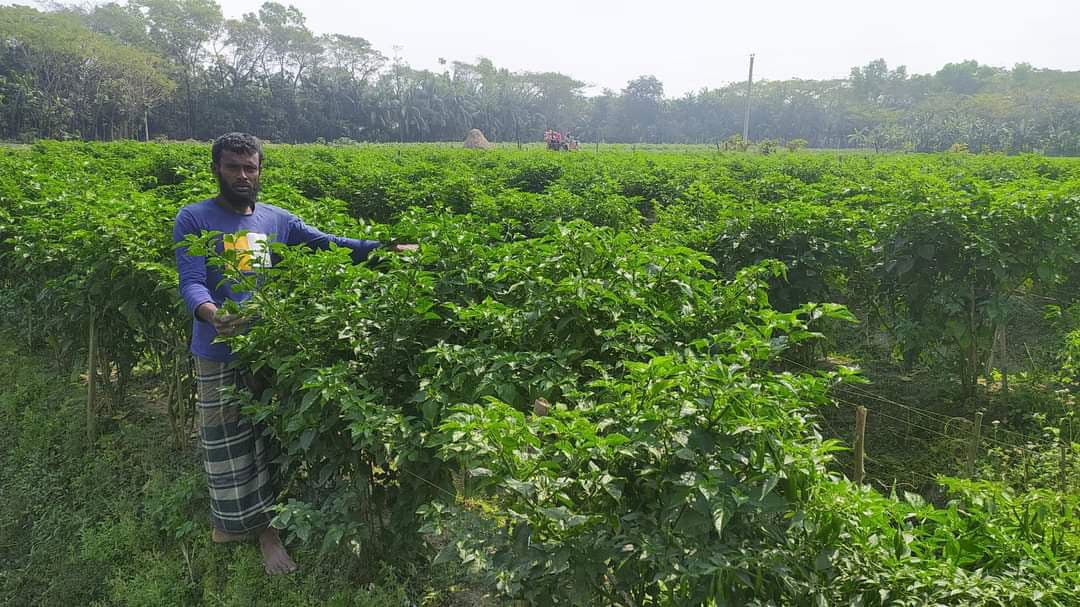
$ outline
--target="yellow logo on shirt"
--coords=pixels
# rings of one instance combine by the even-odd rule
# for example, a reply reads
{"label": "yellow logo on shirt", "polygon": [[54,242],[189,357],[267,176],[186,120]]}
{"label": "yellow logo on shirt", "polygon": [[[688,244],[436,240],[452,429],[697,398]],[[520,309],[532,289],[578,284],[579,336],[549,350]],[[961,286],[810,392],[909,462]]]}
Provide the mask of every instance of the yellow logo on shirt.
{"label": "yellow logo on shirt", "polygon": [[251,232],[233,236],[226,236],[223,241],[223,251],[238,250],[237,262],[239,271],[250,272],[257,268],[267,268],[271,266],[270,251],[268,245],[268,238],[266,234]]}

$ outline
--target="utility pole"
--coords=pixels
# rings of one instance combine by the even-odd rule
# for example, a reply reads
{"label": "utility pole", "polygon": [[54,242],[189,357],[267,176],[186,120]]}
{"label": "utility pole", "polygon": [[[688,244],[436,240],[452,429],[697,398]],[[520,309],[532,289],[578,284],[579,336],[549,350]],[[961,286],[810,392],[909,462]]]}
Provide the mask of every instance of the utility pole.
{"label": "utility pole", "polygon": [[750,54],[749,70],[747,92],[746,106],[744,118],[743,141],[749,143],[749,126],[751,107],[752,79],[753,77],[754,54]]}

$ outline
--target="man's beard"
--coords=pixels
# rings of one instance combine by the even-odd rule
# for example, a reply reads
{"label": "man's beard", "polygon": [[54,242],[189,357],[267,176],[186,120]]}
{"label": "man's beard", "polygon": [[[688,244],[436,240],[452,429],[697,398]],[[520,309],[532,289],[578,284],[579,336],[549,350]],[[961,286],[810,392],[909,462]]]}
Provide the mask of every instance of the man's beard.
{"label": "man's beard", "polygon": [[219,192],[219,196],[235,207],[240,208],[253,208],[257,199],[260,188],[260,184],[257,182],[251,183],[246,191],[236,189],[226,182],[223,177],[218,176]]}

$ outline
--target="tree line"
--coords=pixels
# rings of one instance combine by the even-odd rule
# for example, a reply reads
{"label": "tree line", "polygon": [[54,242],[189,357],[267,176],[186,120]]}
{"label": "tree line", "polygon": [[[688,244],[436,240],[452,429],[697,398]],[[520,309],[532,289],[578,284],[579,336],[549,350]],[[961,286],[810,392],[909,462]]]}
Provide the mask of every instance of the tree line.
{"label": "tree line", "polygon": [[[414,69],[399,56],[387,56],[362,37],[312,32],[299,9],[270,1],[237,19],[226,18],[215,0],[133,0],[124,4],[58,6],[46,12],[23,6],[0,7],[0,138],[20,142],[41,138],[122,139],[208,139],[226,130],[244,130],[278,142],[347,141],[401,142],[462,140],[470,128],[478,128],[492,141],[537,142],[548,128],[570,133],[580,140],[631,143],[699,143],[740,147],[747,92],[745,81],[666,98],[662,81],[648,74],[629,81],[622,90],[586,96],[586,83],[558,72],[511,71],[481,57],[473,62],[441,60],[438,70]],[[911,74],[880,59],[852,69],[848,78],[828,80],[791,79],[754,83],[749,133],[754,141],[823,147],[861,147],[879,150],[936,151],[950,149],[1080,155],[1080,73],[1036,68],[1023,62],[1010,68],[988,67],[972,60],[947,64],[934,74]]]}

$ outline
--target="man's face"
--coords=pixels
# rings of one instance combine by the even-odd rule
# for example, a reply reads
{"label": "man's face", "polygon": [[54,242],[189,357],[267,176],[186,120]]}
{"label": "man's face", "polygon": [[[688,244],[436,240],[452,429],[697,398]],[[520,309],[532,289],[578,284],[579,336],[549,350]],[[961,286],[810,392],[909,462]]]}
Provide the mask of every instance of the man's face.
{"label": "man's face", "polygon": [[255,203],[260,187],[260,172],[261,168],[258,153],[253,153],[248,155],[222,150],[219,163],[212,163],[212,171],[218,180],[220,195],[231,203],[250,206]]}

